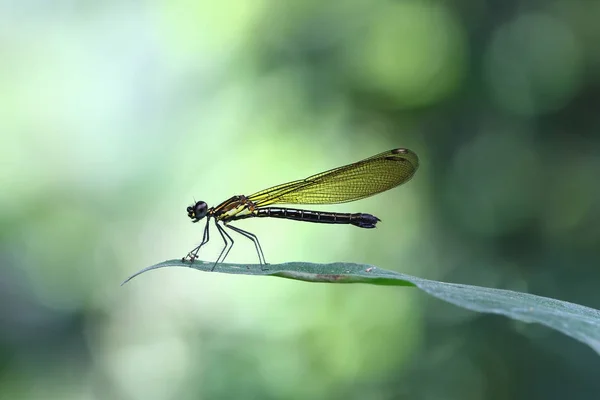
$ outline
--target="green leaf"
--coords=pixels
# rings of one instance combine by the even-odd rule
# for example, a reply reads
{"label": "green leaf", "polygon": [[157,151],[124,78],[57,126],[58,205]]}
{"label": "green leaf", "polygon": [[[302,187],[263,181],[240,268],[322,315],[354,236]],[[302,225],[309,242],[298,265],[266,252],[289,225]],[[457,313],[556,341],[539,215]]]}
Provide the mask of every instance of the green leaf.
{"label": "green leaf", "polygon": [[[299,262],[282,263],[263,266],[252,264],[219,264],[214,272],[249,275],[275,276],[311,282],[346,283],[364,283],[380,285],[414,286],[437,298],[470,310],[487,313],[499,314],[528,323],[540,323],[574,338],[588,345],[600,354],[600,311],[564,301],[513,291],[441,282],[419,278],[362,264],[345,263],[318,264]],[[181,267],[192,268],[203,271],[211,271],[214,263],[196,261],[192,264],[178,260],[169,260],[146,268],[129,277],[123,284],[144,272],[155,269],[167,267]]]}

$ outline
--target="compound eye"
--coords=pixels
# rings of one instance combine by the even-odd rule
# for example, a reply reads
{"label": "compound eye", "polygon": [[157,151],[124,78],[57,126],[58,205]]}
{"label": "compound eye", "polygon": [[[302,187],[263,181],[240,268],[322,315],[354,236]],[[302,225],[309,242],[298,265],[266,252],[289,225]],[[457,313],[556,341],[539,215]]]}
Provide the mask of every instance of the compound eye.
{"label": "compound eye", "polygon": [[200,219],[204,218],[206,216],[208,209],[208,207],[206,203],[202,201],[198,201],[193,207],[193,211],[195,218]]}

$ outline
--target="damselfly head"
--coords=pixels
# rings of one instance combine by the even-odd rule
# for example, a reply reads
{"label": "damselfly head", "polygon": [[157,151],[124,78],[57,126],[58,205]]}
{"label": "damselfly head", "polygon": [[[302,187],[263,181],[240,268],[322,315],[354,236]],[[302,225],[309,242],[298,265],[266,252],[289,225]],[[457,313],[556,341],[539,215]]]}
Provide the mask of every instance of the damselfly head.
{"label": "damselfly head", "polygon": [[208,207],[206,203],[203,201],[199,201],[194,204],[195,205],[189,206],[187,208],[188,217],[192,219],[192,222],[197,222],[202,219],[206,216],[208,211]]}

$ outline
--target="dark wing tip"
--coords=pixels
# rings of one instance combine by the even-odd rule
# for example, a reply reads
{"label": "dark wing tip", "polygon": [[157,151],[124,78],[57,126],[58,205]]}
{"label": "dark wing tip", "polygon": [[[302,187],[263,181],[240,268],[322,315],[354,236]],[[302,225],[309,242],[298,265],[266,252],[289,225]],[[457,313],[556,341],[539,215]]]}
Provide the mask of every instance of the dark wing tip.
{"label": "dark wing tip", "polygon": [[419,167],[419,159],[416,153],[408,149],[404,148],[399,148],[391,150],[391,154],[398,155],[398,157],[394,159],[400,159],[404,160],[408,162],[412,165],[415,170]]}

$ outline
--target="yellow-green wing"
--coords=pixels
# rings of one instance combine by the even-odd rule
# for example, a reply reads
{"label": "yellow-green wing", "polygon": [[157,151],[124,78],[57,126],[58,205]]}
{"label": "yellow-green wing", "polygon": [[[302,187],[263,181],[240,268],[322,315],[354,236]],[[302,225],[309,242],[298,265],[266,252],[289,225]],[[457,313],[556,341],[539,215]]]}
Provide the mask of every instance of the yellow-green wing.
{"label": "yellow-green wing", "polygon": [[418,168],[419,162],[417,155],[408,149],[399,148],[387,151],[355,163],[340,167],[299,180],[276,186],[256,193],[247,197],[259,207],[277,203],[282,204],[331,204],[348,202],[371,196],[390,189],[410,180]]}

